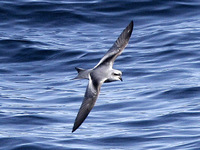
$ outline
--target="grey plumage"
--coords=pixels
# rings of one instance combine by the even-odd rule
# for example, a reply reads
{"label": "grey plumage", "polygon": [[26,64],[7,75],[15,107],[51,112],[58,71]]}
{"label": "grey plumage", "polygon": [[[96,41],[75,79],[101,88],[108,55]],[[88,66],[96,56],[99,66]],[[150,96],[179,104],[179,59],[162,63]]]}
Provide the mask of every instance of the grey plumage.
{"label": "grey plumage", "polygon": [[81,125],[88,115],[94,106],[99,94],[101,86],[104,82],[110,82],[120,80],[122,80],[121,75],[122,77],[122,72],[118,70],[116,70],[112,68],[115,60],[122,52],[128,43],[129,40],[132,33],[133,27],[133,21],[130,22],[130,23],[123,31],[113,45],[107,52],[95,67],[91,69],[85,70],[81,68],[76,68],[77,72],[78,72],[78,76],[73,79],[89,79],[89,81],[85,94],[84,99],[78,113],[76,118],[74,124],[72,131],[73,132]]}

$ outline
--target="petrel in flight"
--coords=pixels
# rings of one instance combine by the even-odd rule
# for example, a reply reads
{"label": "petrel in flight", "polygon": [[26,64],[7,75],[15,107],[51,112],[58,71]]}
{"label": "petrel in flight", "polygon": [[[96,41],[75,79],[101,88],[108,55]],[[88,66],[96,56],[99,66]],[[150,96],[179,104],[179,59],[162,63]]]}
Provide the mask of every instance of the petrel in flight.
{"label": "petrel in flight", "polygon": [[100,91],[101,85],[105,82],[111,82],[121,80],[122,82],[122,72],[113,68],[113,65],[115,60],[122,52],[127,45],[131,36],[133,28],[133,21],[130,22],[130,23],[123,31],[113,45],[94,68],[85,70],[85,69],[75,67],[76,71],[77,69],[78,75],[73,79],[88,79],[89,81],[85,94],[82,104],[76,117],[72,131],[73,132],[81,125],[88,115],[94,106]]}

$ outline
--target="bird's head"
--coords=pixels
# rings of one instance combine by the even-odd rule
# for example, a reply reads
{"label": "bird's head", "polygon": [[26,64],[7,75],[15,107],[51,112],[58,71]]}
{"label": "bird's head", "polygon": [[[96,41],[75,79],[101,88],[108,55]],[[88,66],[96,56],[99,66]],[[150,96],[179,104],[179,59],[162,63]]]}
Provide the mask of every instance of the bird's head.
{"label": "bird's head", "polygon": [[123,81],[122,78],[122,72],[118,70],[113,70],[111,76],[114,81],[120,80]]}

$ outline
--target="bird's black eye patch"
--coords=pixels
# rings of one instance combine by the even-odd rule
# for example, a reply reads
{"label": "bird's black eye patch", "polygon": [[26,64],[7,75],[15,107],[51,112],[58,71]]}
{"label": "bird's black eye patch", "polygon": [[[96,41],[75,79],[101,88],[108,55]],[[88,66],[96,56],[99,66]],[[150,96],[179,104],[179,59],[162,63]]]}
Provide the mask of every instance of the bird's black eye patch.
{"label": "bird's black eye patch", "polygon": [[113,75],[117,76],[121,76],[120,75],[119,73],[113,73]]}

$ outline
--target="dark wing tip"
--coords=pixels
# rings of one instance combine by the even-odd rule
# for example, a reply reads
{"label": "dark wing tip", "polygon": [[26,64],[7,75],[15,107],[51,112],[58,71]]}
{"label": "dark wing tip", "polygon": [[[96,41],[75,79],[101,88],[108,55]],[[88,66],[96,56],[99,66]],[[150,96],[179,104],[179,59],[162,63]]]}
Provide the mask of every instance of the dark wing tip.
{"label": "dark wing tip", "polygon": [[72,133],[78,128],[73,127],[72,132]]}
{"label": "dark wing tip", "polygon": [[[85,119],[83,120],[79,120],[78,122],[77,117],[74,123],[74,125],[72,129],[72,134],[75,130],[76,132],[76,129],[80,128],[79,127]],[[77,114],[77,116],[78,116],[78,115]]]}
{"label": "dark wing tip", "polygon": [[133,28],[134,24],[133,20],[129,23],[128,28],[134,29]]}
{"label": "dark wing tip", "polygon": [[133,26],[132,27],[133,29],[134,22],[133,24],[133,20],[132,20],[129,25]]}
{"label": "dark wing tip", "polygon": [[133,21],[133,19],[129,24],[124,31],[125,31],[126,35],[125,33],[126,37],[125,38],[129,40],[130,37],[132,33],[134,24]]}
{"label": "dark wing tip", "polygon": [[[76,119],[74,123],[74,125],[72,129],[72,134],[75,130],[76,132],[76,129],[78,129],[86,118],[89,113],[88,111],[88,114],[84,115],[86,114],[82,115],[84,114],[81,114],[85,112],[80,113],[80,110],[79,113],[77,115]],[[87,113],[87,112],[86,111],[86,113]]]}
{"label": "dark wing tip", "polygon": [[114,46],[116,46],[118,48],[122,48],[122,50],[125,48],[128,43],[132,33],[133,29],[133,21],[131,21],[128,26],[124,29],[114,44]]}

